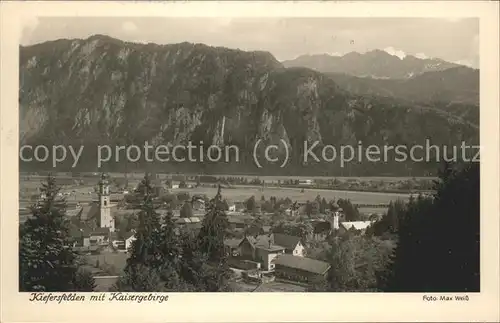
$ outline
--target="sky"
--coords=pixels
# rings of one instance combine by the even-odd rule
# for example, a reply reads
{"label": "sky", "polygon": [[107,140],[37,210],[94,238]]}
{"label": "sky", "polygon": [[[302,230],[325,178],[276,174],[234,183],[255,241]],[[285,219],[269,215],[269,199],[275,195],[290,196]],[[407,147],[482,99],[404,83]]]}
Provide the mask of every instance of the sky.
{"label": "sky", "polygon": [[246,50],[260,50],[269,51],[280,61],[293,59],[301,55],[316,54],[342,55],[354,51],[362,53],[375,49],[382,49],[401,58],[407,55],[414,55],[421,58],[434,57],[474,67],[479,67],[479,21],[475,18],[314,18],[209,18],[115,17],[64,17],[44,18],[31,18],[25,21],[20,44],[25,46],[50,40],[61,39],[86,38],[95,34],[103,34],[126,41],[163,44],[190,42]]}

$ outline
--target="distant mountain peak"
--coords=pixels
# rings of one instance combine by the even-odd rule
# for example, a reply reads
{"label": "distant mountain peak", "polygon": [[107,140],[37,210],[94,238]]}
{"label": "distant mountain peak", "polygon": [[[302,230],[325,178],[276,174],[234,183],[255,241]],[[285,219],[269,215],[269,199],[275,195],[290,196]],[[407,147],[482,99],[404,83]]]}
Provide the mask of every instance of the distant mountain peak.
{"label": "distant mountain peak", "polygon": [[400,60],[404,59],[407,55],[404,51],[396,49],[393,47],[388,47],[383,50],[383,51],[388,54],[392,56],[394,56],[400,59]]}
{"label": "distant mountain peak", "polygon": [[408,55],[402,51],[388,46],[386,49],[374,49],[362,54],[357,52],[350,52],[342,56],[335,56],[324,54],[301,56],[296,59],[282,62],[285,67],[304,67],[309,68],[326,73],[342,73],[360,77],[384,78],[405,79],[431,71],[439,71],[454,67],[460,66],[459,64],[448,62],[438,58],[429,58],[422,54],[419,54],[420,58],[414,55]]}
{"label": "distant mountain peak", "polygon": [[365,53],[365,55],[374,56],[396,56],[394,55],[385,50],[375,49],[370,51],[369,51]]}

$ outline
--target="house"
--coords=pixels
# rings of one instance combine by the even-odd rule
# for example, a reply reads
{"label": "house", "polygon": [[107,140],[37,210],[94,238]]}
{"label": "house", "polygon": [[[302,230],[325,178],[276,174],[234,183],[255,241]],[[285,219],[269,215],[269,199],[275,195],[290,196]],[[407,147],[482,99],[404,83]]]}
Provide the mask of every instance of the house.
{"label": "house", "polygon": [[286,210],[284,211],[287,216],[289,216],[294,217],[299,215],[298,210],[295,210],[291,208],[286,208],[288,209],[284,209]]}
{"label": "house", "polygon": [[234,239],[225,239],[224,241],[224,245],[227,254],[233,257],[237,257],[240,256],[240,250],[239,246],[242,241],[242,239],[238,239],[232,238]]}
{"label": "house", "polygon": [[242,229],[246,227],[246,222],[244,218],[239,217],[235,217],[231,216],[232,217],[228,217],[228,221],[229,227],[232,229],[236,229],[238,228]]}
{"label": "house", "polygon": [[89,233],[89,237],[90,245],[105,245],[109,244],[110,238],[110,229],[106,227],[102,228],[97,228]]}
{"label": "house", "polygon": [[263,270],[272,271],[274,268],[273,260],[279,255],[287,253],[299,257],[305,257],[305,248],[299,237],[282,234],[265,234],[267,235],[246,236],[242,239],[232,238],[234,239],[226,239],[224,243],[226,248],[226,252],[233,257],[237,257],[243,260],[248,260],[260,263]]}
{"label": "house", "polygon": [[299,181],[298,185],[302,187],[308,187],[313,185],[314,184],[313,180],[308,179],[306,180],[299,180]]}
{"label": "house", "polygon": [[72,240],[73,247],[86,247],[90,246],[90,229],[86,228],[82,228],[72,227],[69,232]]}
{"label": "house", "polygon": [[237,211],[236,206],[235,204],[231,204],[233,205],[229,205],[228,210],[230,212],[235,212]]}
{"label": "house", "polygon": [[175,218],[174,222],[177,226],[178,229],[183,228],[192,231],[198,232],[202,227],[202,223],[200,218],[198,217],[193,217],[185,218],[177,217],[179,218]]}
{"label": "house", "polygon": [[263,226],[262,225],[262,230],[263,234],[267,234],[272,232],[271,231],[272,227],[267,225]]}
{"label": "house", "polygon": [[180,225],[184,225],[188,223],[192,223],[191,222],[190,218],[182,218],[180,217],[175,219],[174,223]]}
{"label": "house", "polygon": [[281,246],[275,244],[274,240],[273,235],[263,235],[255,237],[245,237],[239,245],[240,252],[240,256],[245,259],[256,261],[261,263],[264,270],[270,271],[274,269],[274,263],[272,262],[277,256],[285,253],[285,247]]}
{"label": "house", "polygon": [[339,226],[339,233],[344,233],[350,231],[354,231],[363,234],[365,233],[367,228],[372,224],[372,221],[355,221],[351,222],[341,222]]}
{"label": "house", "polygon": [[246,206],[245,203],[241,202],[235,202],[234,204],[235,208],[234,212],[242,212],[246,210]]}
{"label": "house", "polygon": [[191,217],[188,219],[192,222],[190,223],[197,223],[201,222],[200,218],[198,217],[193,217],[195,216]]}
{"label": "house", "polygon": [[97,228],[93,230],[88,228],[74,228],[69,232],[73,240],[73,247],[79,247],[100,246],[109,244],[110,238],[110,232],[109,228]]}
{"label": "house", "polygon": [[125,250],[129,250],[132,245],[133,241],[137,240],[136,239],[135,235],[135,231],[131,231],[126,233],[123,235],[124,246],[123,244]]}
{"label": "house", "polygon": [[230,237],[241,240],[244,238],[245,234],[245,229],[243,228],[230,228],[226,230],[227,236]]}
{"label": "house", "polygon": [[299,237],[283,234],[273,233],[274,239],[274,243],[275,243],[280,246],[285,247],[285,253],[290,254],[296,256],[303,257],[305,254],[305,248],[301,241],[301,238]]}
{"label": "house", "polygon": [[327,274],[331,267],[328,263],[314,259],[286,254],[282,254],[274,259],[275,271],[276,277],[299,282],[313,282],[319,279],[326,278]]}
{"label": "house", "polygon": [[311,224],[313,227],[312,238],[318,240],[325,239],[332,231],[332,225],[331,221],[325,220],[313,220],[312,219]]}

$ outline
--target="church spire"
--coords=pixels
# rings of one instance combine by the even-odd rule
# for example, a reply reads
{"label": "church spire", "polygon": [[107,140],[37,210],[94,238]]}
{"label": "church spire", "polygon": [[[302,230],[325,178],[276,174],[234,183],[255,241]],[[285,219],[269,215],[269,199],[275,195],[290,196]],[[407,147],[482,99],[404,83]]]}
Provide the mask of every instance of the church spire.
{"label": "church spire", "polygon": [[114,220],[111,214],[110,196],[109,183],[109,176],[106,172],[101,174],[101,179],[99,182],[99,227],[104,228],[108,227],[112,233],[115,229],[115,225]]}

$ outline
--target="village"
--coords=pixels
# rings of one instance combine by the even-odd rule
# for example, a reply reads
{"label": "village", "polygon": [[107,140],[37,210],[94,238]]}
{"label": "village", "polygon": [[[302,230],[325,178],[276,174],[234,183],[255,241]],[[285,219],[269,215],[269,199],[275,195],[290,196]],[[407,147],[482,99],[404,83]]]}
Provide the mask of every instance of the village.
{"label": "village", "polygon": [[[290,291],[304,291],[310,283],[326,277],[331,266],[327,263],[307,256],[308,243],[322,241],[333,233],[338,234],[349,232],[356,234],[363,234],[367,228],[380,218],[380,214],[372,213],[366,221],[347,221],[343,210],[337,203],[321,205],[327,203],[324,199],[313,203],[273,197],[267,199],[262,195],[260,200],[251,195],[245,200],[234,200],[224,199],[225,212],[229,226],[224,243],[228,257],[228,263],[233,272],[233,283],[237,289],[247,292]],[[93,174],[96,181],[92,191],[85,186],[86,191],[74,185],[75,181],[68,181],[59,194],[65,197],[67,202],[66,214],[70,219],[74,251],[81,255],[82,262],[81,266],[93,273],[99,291],[108,291],[122,272],[126,264],[127,254],[135,238],[135,231],[137,224],[138,201],[134,200],[134,192],[138,187],[130,188],[128,183],[111,178],[107,173]],[[196,234],[201,228],[206,211],[205,204],[210,200],[207,195],[189,194],[200,183],[182,181],[177,183],[160,178],[158,174],[152,174],[152,183],[155,190],[155,198],[156,212],[162,217],[170,213],[177,229],[190,230]],[[20,208],[20,217],[29,216],[29,210]],[[304,185],[310,185],[310,181],[304,181]],[[290,231],[290,227],[299,229]]]}

